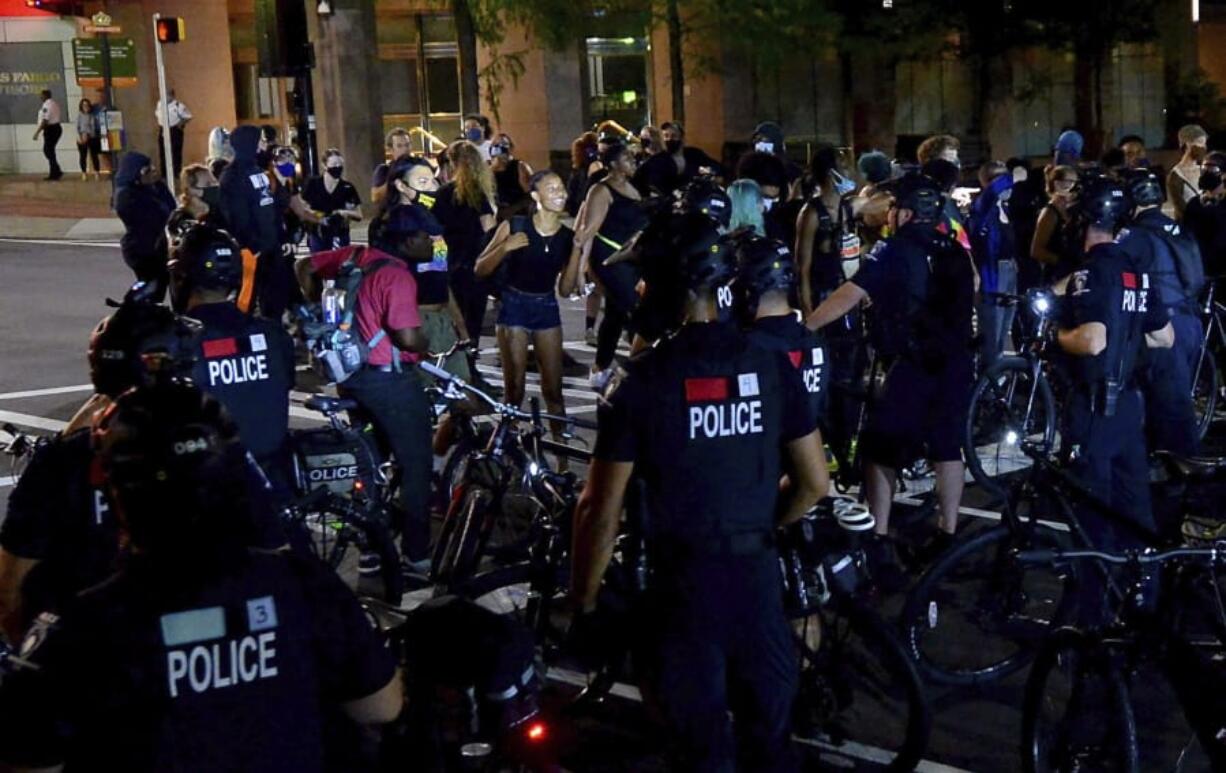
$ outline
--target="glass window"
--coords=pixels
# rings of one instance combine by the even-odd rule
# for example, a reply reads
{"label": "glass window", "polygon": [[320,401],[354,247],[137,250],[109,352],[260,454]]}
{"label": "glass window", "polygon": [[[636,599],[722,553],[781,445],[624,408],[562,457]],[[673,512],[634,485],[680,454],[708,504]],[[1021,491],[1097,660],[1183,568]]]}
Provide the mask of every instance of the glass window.
{"label": "glass window", "polygon": [[611,119],[631,129],[649,121],[649,105],[647,80],[646,39],[633,37],[617,38],[588,37],[586,41],[589,69],[588,87],[589,93],[589,113],[592,121]]}
{"label": "glass window", "polygon": [[378,61],[379,81],[384,114],[415,114],[420,112],[420,101],[417,81],[418,77],[416,59],[405,60],[404,59]]}
{"label": "glass window", "polygon": [[458,62],[457,58],[447,57],[445,58],[431,58],[426,60],[426,73],[429,113],[460,113],[460,92]]}
{"label": "glass window", "polygon": [[450,15],[427,15],[422,17],[422,23],[423,39],[425,43],[455,43],[458,38],[454,18]]}
{"label": "glass window", "polygon": [[255,66],[250,64],[234,64],[233,69],[233,77],[235,97],[236,116],[238,120],[250,120],[256,118],[256,85]]}

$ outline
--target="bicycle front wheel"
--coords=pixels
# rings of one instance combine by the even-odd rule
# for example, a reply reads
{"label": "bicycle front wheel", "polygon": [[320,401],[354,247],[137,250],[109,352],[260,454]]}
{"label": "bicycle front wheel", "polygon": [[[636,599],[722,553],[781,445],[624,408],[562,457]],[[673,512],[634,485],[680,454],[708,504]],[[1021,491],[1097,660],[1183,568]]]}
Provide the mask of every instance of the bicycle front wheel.
{"label": "bicycle front wheel", "polygon": [[1051,451],[1056,441],[1057,418],[1055,402],[1050,385],[1040,369],[1037,374],[1029,360],[1021,357],[1007,357],[997,361],[979,378],[974,387],[964,430],[964,449],[968,468],[976,482],[995,495],[1002,496],[1006,493],[1000,478],[1005,474],[1030,467],[1030,459],[1022,450],[1023,441]]}
{"label": "bicycle front wheel", "polygon": [[1214,417],[1220,384],[1220,378],[1213,354],[1208,348],[1202,348],[1193,377],[1192,392],[1194,411],[1197,423],[1198,437],[1203,440],[1211,425]]}
{"label": "bicycle front wheel", "polygon": [[1027,681],[1023,705],[1022,757],[1025,773],[1087,773],[1093,771],[1108,773],[1136,773],[1140,770],[1136,721],[1124,677],[1109,651],[1078,630],[1066,627],[1056,632],[1042,649]]}
{"label": "bicycle front wheel", "polygon": [[937,684],[964,686],[994,682],[1025,666],[1050,629],[1068,619],[1073,609],[1072,574],[1049,566],[1021,565],[1016,558],[1016,551],[1025,547],[1052,548],[1060,546],[1053,533],[1036,531],[1032,539],[1014,536],[1008,527],[1001,526],[979,531],[947,552],[926,572],[908,596],[900,621],[905,645],[925,678]]}
{"label": "bicycle front wheel", "polygon": [[835,603],[835,608],[792,619],[801,655],[800,687],[796,707],[797,726],[817,733],[837,753],[839,746],[850,740],[880,748],[895,755],[886,769],[890,771],[911,771],[920,762],[927,747],[931,724],[931,716],[920,678],[912,661],[892,630],[876,613],[851,599]]}

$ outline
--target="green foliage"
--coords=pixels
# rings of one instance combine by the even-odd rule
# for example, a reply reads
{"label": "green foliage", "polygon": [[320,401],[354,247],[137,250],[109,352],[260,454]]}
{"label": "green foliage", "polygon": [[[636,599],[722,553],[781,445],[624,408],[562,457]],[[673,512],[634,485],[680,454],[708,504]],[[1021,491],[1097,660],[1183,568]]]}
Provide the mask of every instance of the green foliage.
{"label": "green foliage", "polygon": [[1221,126],[1226,118],[1226,102],[1219,87],[1204,70],[1198,68],[1195,72],[1180,79],[1171,93],[1167,95],[1169,125],[1171,129],[1190,123],[1197,123],[1208,126]]}

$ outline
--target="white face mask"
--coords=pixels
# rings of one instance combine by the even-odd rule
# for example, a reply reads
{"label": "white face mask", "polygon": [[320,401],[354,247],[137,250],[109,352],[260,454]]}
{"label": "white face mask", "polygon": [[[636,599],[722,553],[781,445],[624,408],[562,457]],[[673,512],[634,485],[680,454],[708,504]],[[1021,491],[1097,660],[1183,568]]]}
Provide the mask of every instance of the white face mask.
{"label": "white face mask", "polygon": [[763,207],[765,212],[770,212],[778,201],[778,199],[773,197],[763,197]]}
{"label": "white face mask", "polygon": [[774,153],[774,145],[772,142],[760,140],[754,144],[754,150],[758,152],[766,153],[770,154]]}

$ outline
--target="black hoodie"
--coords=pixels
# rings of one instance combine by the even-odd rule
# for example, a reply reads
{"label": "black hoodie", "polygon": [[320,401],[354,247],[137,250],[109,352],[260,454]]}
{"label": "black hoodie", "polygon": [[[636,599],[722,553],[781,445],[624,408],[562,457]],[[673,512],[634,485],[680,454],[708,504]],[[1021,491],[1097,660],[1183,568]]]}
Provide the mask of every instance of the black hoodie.
{"label": "black hoodie", "polygon": [[151,164],[150,157],[134,151],[124,154],[115,177],[114,209],[124,224],[126,229],[121,241],[124,260],[131,266],[148,265],[166,260],[162,238],[163,230],[171,213],[175,208],[175,202],[167,187],[159,182],[152,185],[140,184],[140,171]]}
{"label": "black hoodie", "polygon": [[273,253],[280,249],[277,211],[266,172],[257,165],[256,156],[261,130],[254,126],[239,126],[231,135],[231,143],[234,153],[233,159],[224,170],[220,179],[222,214],[231,234],[240,244],[256,253]]}

